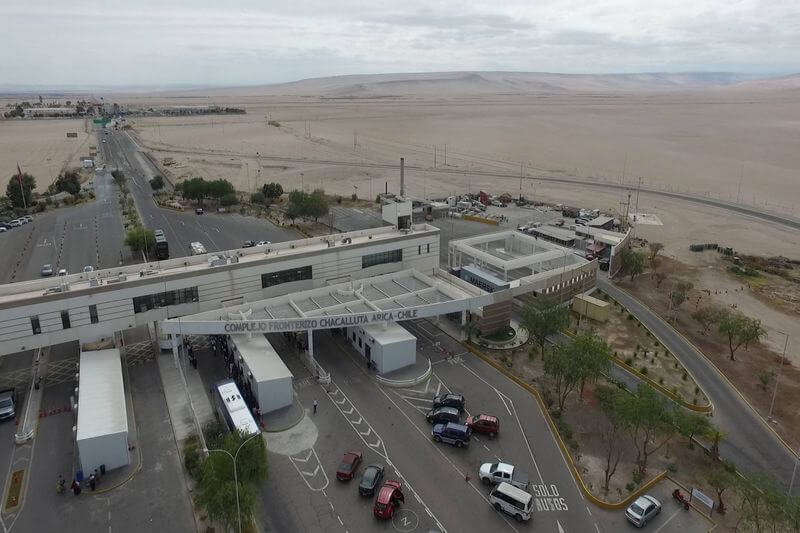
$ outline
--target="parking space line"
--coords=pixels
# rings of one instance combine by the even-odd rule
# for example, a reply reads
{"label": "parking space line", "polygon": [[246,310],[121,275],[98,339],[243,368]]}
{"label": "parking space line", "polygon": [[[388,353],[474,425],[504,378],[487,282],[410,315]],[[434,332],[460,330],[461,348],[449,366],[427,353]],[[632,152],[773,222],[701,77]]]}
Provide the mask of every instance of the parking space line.
{"label": "parking space line", "polygon": [[678,514],[682,512],[682,510],[680,507],[662,524],[661,524],[659,528],[654,531],[654,533],[658,533],[672,521]]}

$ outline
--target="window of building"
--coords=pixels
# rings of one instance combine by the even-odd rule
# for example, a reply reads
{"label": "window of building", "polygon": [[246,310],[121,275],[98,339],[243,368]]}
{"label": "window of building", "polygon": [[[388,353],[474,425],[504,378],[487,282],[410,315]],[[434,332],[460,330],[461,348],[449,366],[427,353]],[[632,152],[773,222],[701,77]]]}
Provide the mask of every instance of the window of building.
{"label": "window of building", "polygon": [[430,253],[430,244],[425,245],[427,246],[427,253]]}
{"label": "window of building", "polygon": [[71,326],[69,314],[68,310],[62,310],[61,313],[62,328],[65,329],[69,329]]}
{"label": "window of building", "polygon": [[99,322],[98,316],[97,307],[96,305],[90,305],[89,308],[90,316],[90,320],[92,324],[95,324]]}
{"label": "window of building", "polygon": [[41,333],[40,321],[38,316],[31,316],[30,319],[32,329],[32,333],[35,335]]}
{"label": "window of building", "polygon": [[270,287],[284,283],[295,281],[308,280],[312,279],[312,265],[303,267],[262,274],[262,288]]}
{"label": "window of building", "polygon": [[358,340],[359,348],[362,348],[362,340],[359,336]]}
{"label": "window of building", "polygon": [[198,287],[188,288],[135,297],[133,299],[134,312],[137,313],[145,312],[153,309],[193,302],[198,302]]}
{"label": "window of building", "polygon": [[377,265],[402,261],[402,249],[391,250],[391,251],[375,253],[362,256],[362,268],[366,268]]}
{"label": "window of building", "polygon": [[418,255],[421,255],[421,245],[419,245],[418,248]]}

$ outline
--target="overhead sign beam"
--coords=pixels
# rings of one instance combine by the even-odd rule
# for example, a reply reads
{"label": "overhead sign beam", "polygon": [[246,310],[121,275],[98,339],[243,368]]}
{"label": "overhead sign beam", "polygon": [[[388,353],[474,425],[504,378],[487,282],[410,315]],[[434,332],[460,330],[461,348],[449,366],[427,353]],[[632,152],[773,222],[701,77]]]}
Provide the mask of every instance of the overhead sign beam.
{"label": "overhead sign beam", "polygon": [[497,294],[493,293],[470,298],[399,309],[316,317],[286,318],[242,320],[196,320],[180,318],[166,320],[162,324],[162,331],[166,333],[179,334],[233,334],[286,332],[337,328],[424,318],[479,308],[495,302]]}

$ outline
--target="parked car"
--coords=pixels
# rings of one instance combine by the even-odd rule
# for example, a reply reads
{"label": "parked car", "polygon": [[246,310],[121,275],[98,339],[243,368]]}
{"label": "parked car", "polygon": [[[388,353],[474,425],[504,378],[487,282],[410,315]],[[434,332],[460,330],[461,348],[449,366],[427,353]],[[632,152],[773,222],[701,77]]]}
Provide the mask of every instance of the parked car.
{"label": "parked car", "polygon": [[626,518],[637,527],[641,528],[647,524],[650,520],[660,513],[662,507],[660,501],[649,495],[643,495],[638,498],[626,509],[625,514]]}
{"label": "parked car", "polygon": [[68,271],[67,270],[62,268],[58,270],[58,276],[64,276],[68,275]]}
{"label": "parked car", "polygon": [[244,241],[242,248],[247,248],[255,246],[255,242],[251,240]]}
{"label": "parked car", "polygon": [[94,270],[92,265],[86,265],[83,270],[84,273],[90,273]]}
{"label": "parked car", "polygon": [[499,431],[499,417],[483,414],[479,414],[467,418],[465,425],[475,432],[486,434],[492,439]]}
{"label": "parked car", "polygon": [[271,244],[271,241],[265,240],[261,240],[263,241],[258,241],[256,244],[256,246],[260,246],[267,245]]}
{"label": "parked car", "polygon": [[391,519],[397,506],[404,502],[404,496],[402,492],[402,486],[400,482],[395,480],[387,480],[381,488],[374,504],[373,513],[375,517],[383,519]]}
{"label": "parked car", "polygon": [[16,219],[9,221],[8,224],[11,227],[18,227],[22,225],[22,223],[17,219]]}
{"label": "parked car", "polygon": [[373,496],[384,476],[384,467],[379,464],[371,464],[366,467],[362,473],[361,480],[358,487],[359,493],[363,496]]}
{"label": "parked car", "polygon": [[486,463],[482,464],[479,470],[479,477],[484,484],[497,484],[505,482],[523,490],[527,489],[529,485],[529,479],[528,475],[520,471],[510,464],[499,462],[497,463]]}
{"label": "parked car", "polygon": [[27,222],[31,222],[33,221],[33,217],[30,215],[26,215],[20,218],[23,219]]}
{"label": "parked car", "polygon": [[512,516],[518,521],[528,520],[531,518],[532,504],[532,495],[507,483],[503,482],[493,489],[489,496],[489,502],[497,511],[504,512]]}
{"label": "parked car", "polygon": [[362,460],[362,453],[357,451],[349,451],[344,454],[336,473],[337,480],[348,481],[352,479],[358,467]]}
{"label": "parked car", "polygon": [[17,219],[21,225],[27,224],[29,222],[26,218],[22,217],[21,217]]}
{"label": "parked car", "polygon": [[41,275],[46,277],[48,276],[52,276],[54,272],[51,264],[44,264],[41,270]]}
{"label": "parked car", "polygon": [[10,419],[15,416],[15,406],[14,399],[15,392],[13,388],[0,390],[0,420]]}
{"label": "parked car", "polygon": [[442,407],[438,408],[432,409],[426,414],[427,422],[435,424],[442,424],[450,422],[458,423],[460,420],[460,414],[457,409],[450,407]]}
{"label": "parked car", "polygon": [[435,442],[442,442],[453,445],[459,448],[469,444],[471,434],[471,430],[466,426],[461,424],[449,422],[445,424],[435,424],[432,431],[432,436]]}
{"label": "parked car", "polygon": [[203,208],[199,208],[199,207],[195,209],[195,213],[198,215],[200,215],[204,214],[204,212]]}
{"label": "parked car", "polygon": [[8,229],[9,228],[4,225],[0,225],[0,233],[9,231],[8,230]]}
{"label": "parked car", "polygon": [[463,395],[451,394],[444,394],[433,397],[433,408],[444,407],[450,407],[458,409],[459,412],[463,412],[465,408],[465,399]]}

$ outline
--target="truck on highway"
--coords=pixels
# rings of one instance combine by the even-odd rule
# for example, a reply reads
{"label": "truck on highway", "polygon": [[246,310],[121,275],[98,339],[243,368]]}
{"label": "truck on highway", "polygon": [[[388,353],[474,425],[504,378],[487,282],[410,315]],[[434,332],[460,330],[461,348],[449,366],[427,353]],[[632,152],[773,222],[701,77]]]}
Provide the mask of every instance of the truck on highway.
{"label": "truck on highway", "polygon": [[15,416],[15,390],[11,388],[0,390],[0,420],[13,419]]}
{"label": "truck on highway", "polygon": [[169,258],[169,249],[168,242],[164,233],[162,229],[158,229],[154,231],[155,241],[155,247],[156,255],[159,260],[164,260]]}
{"label": "truck on highway", "polygon": [[528,475],[520,471],[510,464],[500,462],[496,463],[486,463],[482,464],[479,470],[479,477],[484,484],[498,484],[502,482],[508,483],[523,490],[527,490],[529,485],[529,479]]}

